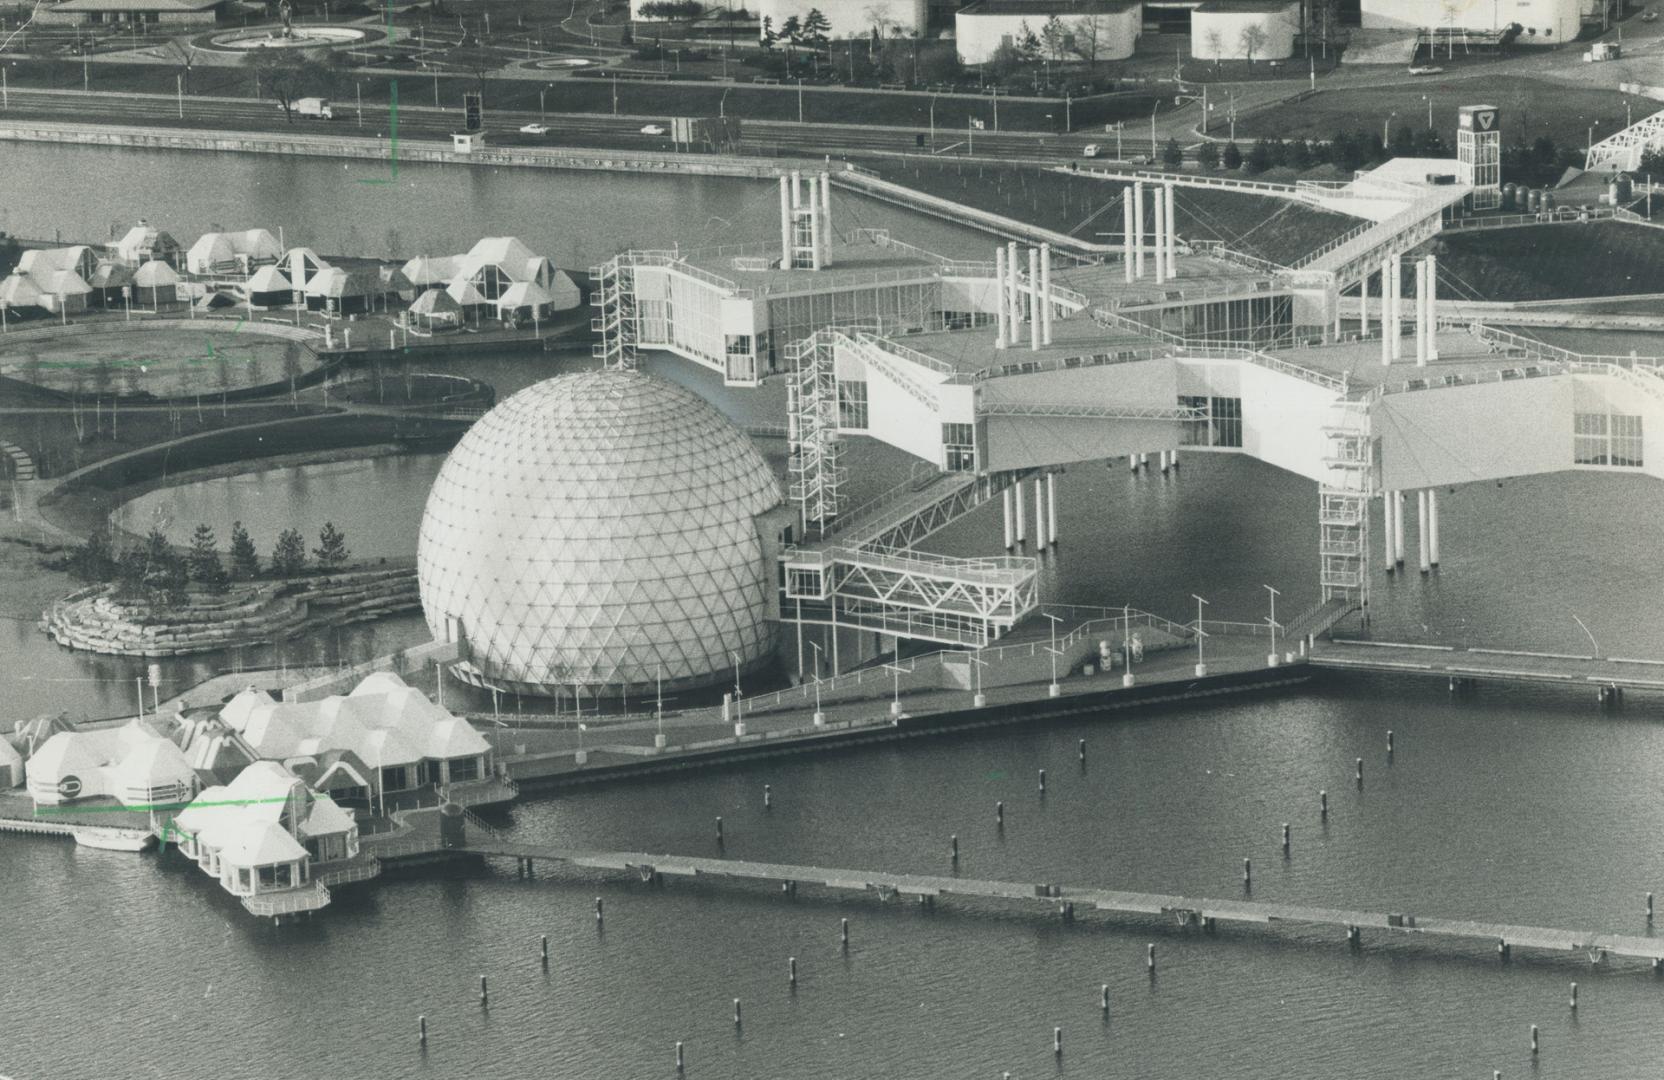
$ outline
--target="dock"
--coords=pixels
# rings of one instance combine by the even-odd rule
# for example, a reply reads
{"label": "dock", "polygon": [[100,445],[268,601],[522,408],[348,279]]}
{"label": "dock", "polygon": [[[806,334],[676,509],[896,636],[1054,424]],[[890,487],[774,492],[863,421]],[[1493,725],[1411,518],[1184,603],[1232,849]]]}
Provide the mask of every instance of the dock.
{"label": "dock", "polygon": [[1552,684],[1593,688],[1602,702],[1612,700],[1615,693],[1626,689],[1664,691],[1664,660],[1425,644],[1355,640],[1319,641],[1311,648],[1308,662],[1313,668],[1418,674],[1450,679],[1451,689],[1458,689],[1477,681]]}
{"label": "dock", "polygon": [[810,885],[841,893],[873,893],[882,901],[908,897],[928,906],[941,896],[1003,901],[1048,914],[1072,918],[1077,907],[1115,914],[1173,917],[1180,926],[1212,931],[1220,923],[1268,925],[1282,923],[1339,928],[1349,944],[1360,944],[1363,929],[1495,947],[1505,959],[1516,948],[1585,954],[1592,964],[1612,958],[1649,960],[1656,971],[1664,966],[1664,937],[1527,926],[1420,916],[1408,913],[1360,911],[1334,908],[1134,892],[1042,882],[1010,882],[948,876],[915,875],[662,854],[589,851],[508,841],[489,831],[470,826],[466,841],[449,849],[456,854],[515,859],[528,877],[537,862],[553,862],[578,868],[631,873],[644,882],[657,883],[668,877],[716,881],[777,883],[783,893],[795,895],[798,885]]}

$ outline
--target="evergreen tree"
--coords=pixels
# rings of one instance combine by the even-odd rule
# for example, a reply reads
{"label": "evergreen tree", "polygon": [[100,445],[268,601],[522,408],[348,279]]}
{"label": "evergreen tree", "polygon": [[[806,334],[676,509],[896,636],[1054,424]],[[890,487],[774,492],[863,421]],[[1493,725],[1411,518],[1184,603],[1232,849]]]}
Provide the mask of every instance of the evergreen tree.
{"label": "evergreen tree", "polygon": [[1162,149],[1162,163],[1169,169],[1176,169],[1182,166],[1184,158],[1182,149],[1175,138],[1170,138]]}
{"label": "evergreen tree", "polygon": [[761,25],[761,36],[760,45],[765,50],[771,50],[778,39],[778,35],[774,29],[772,17],[764,15]]}
{"label": "evergreen tree", "polygon": [[219,592],[224,590],[229,577],[220,559],[213,529],[205,523],[201,523],[194,530],[187,560],[190,578],[206,586],[210,591]]}
{"label": "evergreen tree", "polygon": [[304,541],[297,529],[285,529],[278,535],[270,561],[272,573],[278,577],[291,577],[300,574],[305,567],[306,555]]}
{"label": "evergreen tree", "polygon": [[1260,138],[1255,141],[1243,162],[1244,171],[1253,174],[1263,172],[1270,166],[1270,151],[1265,138]]}
{"label": "evergreen tree", "polygon": [[346,546],[344,533],[337,529],[332,522],[326,522],[319,535],[319,546],[313,549],[313,554],[321,568],[328,570],[337,568],[346,562],[350,556],[350,552]]}
{"label": "evergreen tree", "polygon": [[1295,139],[1288,144],[1288,164],[1293,168],[1301,170],[1309,168],[1312,163],[1312,153],[1310,145],[1303,139]]}
{"label": "evergreen tree", "polygon": [[235,521],[232,526],[230,546],[231,571],[233,577],[239,580],[250,580],[256,578],[260,571],[259,557],[249,534],[240,521]]}
{"label": "evergreen tree", "polygon": [[117,576],[117,561],[114,555],[110,527],[107,521],[88,535],[84,543],[74,550],[68,561],[68,570],[73,577],[86,582],[109,582]]}
{"label": "evergreen tree", "polygon": [[1197,157],[1199,166],[1205,170],[1212,171],[1219,169],[1221,161],[1219,144],[1212,141],[1206,141],[1198,148]]}
{"label": "evergreen tree", "polygon": [[1221,157],[1221,163],[1226,170],[1235,170],[1240,168],[1243,162],[1243,156],[1236,143],[1232,142],[1227,143]]}
{"label": "evergreen tree", "polygon": [[831,29],[831,25],[827,17],[817,8],[811,8],[804,18],[801,29],[803,40],[811,46],[818,47],[826,44]]}

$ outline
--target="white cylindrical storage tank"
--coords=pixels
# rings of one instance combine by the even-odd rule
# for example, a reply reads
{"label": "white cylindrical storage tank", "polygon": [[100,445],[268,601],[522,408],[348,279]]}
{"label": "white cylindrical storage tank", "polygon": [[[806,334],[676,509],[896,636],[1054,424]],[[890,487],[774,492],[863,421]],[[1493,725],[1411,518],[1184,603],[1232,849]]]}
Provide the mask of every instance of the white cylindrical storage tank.
{"label": "white cylindrical storage tank", "polygon": [[1207,0],[1192,11],[1191,55],[1198,60],[1285,60],[1292,55],[1295,36],[1300,28],[1300,3],[1295,0]]}
{"label": "white cylindrical storage tank", "polygon": [[1056,4],[1038,0],[979,0],[959,10],[955,16],[955,45],[964,64],[982,64],[991,61],[1002,44],[1019,45],[1027,32],[1040,36],[1051,16],[1057,16],[1066,36],[1065,59],[1080,59],[1083,52],[1094,53],[1097,61],[1120,61],[1132,56],[1142,29],[1142,4],[1133,0],[1086,0],[1073,4]]}

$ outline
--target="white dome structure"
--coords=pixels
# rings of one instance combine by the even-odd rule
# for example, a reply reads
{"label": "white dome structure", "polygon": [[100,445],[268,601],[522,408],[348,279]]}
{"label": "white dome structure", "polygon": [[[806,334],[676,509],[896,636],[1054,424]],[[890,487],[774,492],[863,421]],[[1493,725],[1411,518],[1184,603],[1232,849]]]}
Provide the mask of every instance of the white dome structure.
{"label": "white dome structure", "polygon": [[586,692],[618,687],[684,689],[731,678],[736,660],[744,670],[773,658],[768,550],[776,522],[756,520],[782,506],[780,483],[747,436],[698,395],[676,384],[635,372],[603,370],[558,376],[512,395],[477,422],[452,451],[431,489],[419,535],[418,580],[426,618],[436,638],[462,642],[463,674],[490,686],[548,696],[583,686]]}

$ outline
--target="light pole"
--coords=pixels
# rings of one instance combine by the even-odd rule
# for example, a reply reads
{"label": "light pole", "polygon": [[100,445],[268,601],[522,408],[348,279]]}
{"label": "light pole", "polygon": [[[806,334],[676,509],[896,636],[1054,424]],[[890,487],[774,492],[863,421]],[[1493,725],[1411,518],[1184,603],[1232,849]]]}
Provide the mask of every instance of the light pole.
{"label": "light pole", "polygon": [[657,669],[656,725],[657,729],[655,740],[655,748],[662,749],[665,745],[665,738],[662,725],[663,718],[662,677],[662,664],[658,664]]}
{"label": "light pole", "polygon": [[932,153],[934,153],[936,148],[934,118],[934,112],[936,103],[937,95],[932,92],[929,102],[929,145]]}
{"label": "light pole", "polygon": [[1592,152],[1593,132],[1594,128],[1598,126],[1598,121],[1589,125],[1588,130],[1586,154]]}
{"label": "light pole", "polygon": [[1278,590],[1269,585],[1262,585],[1269,593],[1270,613],[1268,619],[1271,638],[1271,646],[1268,658],[1268,666],[1275,667],[1278,662],[1277,633],[1279,629],[1275,613],[1276,598],[1280,594]]}
{"label": "light pole", "polygon": [[355,91],[357,118],[357,125],[363,127],[362,110],[362,102],[361,81],[355,80]]}
{"label": "light pole", "polygon": [[719,100],[719,118],[725,118],[725,104],[726,98],[733,87],[725,88]]}
{"label": "light pole", "polygon": [[1429,130],[1433,130],[1433,125],[1432,102],[1430,94],[1423,94],[1423,99],[1427,104],[1427,126]]}
{"label": "light pole", "polygon": [[973,666],[974,678],[973,707],[980,708],[986,706],[986,698],[983,692],[981,670],[989,664],[980,658],[981,648],[969,657]]}
{"label": "light pole", "polygon": [[899,699],[899,676],[910,669],[904,669],[898,664],[885,663],[883,667],[894,674],[894,694],[890,711],[892,718],[900,718],[901,710]]}
{"label": "light pole", "polygon": [[734,696],[737,709],[741,696],[740,659],[737,653],[731,650],[729,654],[734,664]]}
{"label": "light pole", "polygon": [[1133,662],[1133,657],[1130,624],[1130,605],[1125,605],[1123,613],[1123,629],[1124,633],[1123,648],[1124,652],[1123,687],[1132,687],[1135,683],[1135,677],[1132,670]]}
{"label": "light pole", "polygon": [[182,82],[183,76],[180,74],[176,74],[176,97],[179,118],[183,120],[183,97]]}
{"label": "light pole", "polygon": [[798,103],[798,123],[804,123],[804,117],[803,79],[800,76],[797,80],[798,84],[798,91],[797,95]]}
{"label": "light pole", "polygon": [[821,647],[818,642],[810,641],[809,644],[814,651],[814,669],[815,709],[813,715],[813,725],[819,727],[824,725],[825,720],[821,705]]}
{"label": "light pole", "polygon": [[1042,611],[1042,615],[1050,622],[1050,646],[1048,650],[1051,655],[1051,679],[1048,689],[1048,696],[1056,698],[1061,694],[1057,676],[1057,658],[1059,654],[1057,647],[1057,627],[1062,618]]}
{"label": "light pole", "polygon": [[1160,105],[1159,99],[1152,108],[1151,119],[1151,157],[1153,159],[1157,142],[1156,133],[1156,118]]}
{"label": "light pole", "polygon": [[1197,677],[1205,676],[1207,671],[1203,655],[1203,646],[1204,640],[1207,635],[1203,627],[1203,608],[1209,603],[1199,596],[1192,594],[1193,599],[1197,601],[1197,613],[1196,627],[1198,652],[1195,673]]}
{"label": "light pole", "polygon": [[1383,148],[1387,145],[1390,139],[1390,121],[1398,115],[1394,110],[1383,123]]}

